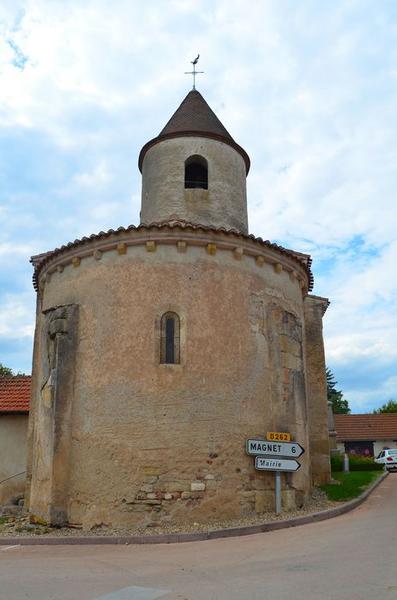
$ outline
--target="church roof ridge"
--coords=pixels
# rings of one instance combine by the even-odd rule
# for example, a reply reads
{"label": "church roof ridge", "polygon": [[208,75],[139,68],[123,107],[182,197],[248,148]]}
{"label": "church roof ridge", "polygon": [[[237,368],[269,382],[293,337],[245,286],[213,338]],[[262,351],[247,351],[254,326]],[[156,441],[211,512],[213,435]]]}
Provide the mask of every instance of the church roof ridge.
{"label": "church roof ridge", "polygon": [[139,168],[142,172],[142,165],[145,154],[150,147],[163,140],[178,137],[194,136],[211,138],[225,143],[231,146],[240,153],[246,164],[246,172],[248,173],[250,166],[250,160],[248,155],[244,149],[238,145],[217,116],[208,104],[200,92],[196,90],[191,90],[186,96],[159,134],[159,135],[148,142],[143,147],[139,156]]}
{"label": "church roof ridge", "polygon": [[151,230],[167,228],[174,229],[184,229],[199,230],[211,233],[220,233],[248,240],[248,239],[267,247],[293,259],[302,267],[306,270],[309,280],[309,293],[313,288],[314,279],[311,269],[312,260],[310,255],[296,252],[252,234],[246,234],[242,233],[236,229],[228,229],[224,227],[214,227],[190,222],[182,220],[168,220],[164,221],[146,224],[142,222],[139,226],[131,225],[126,227],[121,226],[116,229],[111,229],[77,239],[51,251],[36,255],[31,257],[30,261],[34,267],[33,280],[34,289],[38,290],[38,277],[43,267],[54,257],[72,248],[76,248],[92,241],[97,241],[115,235],[129,233],[133,231]]}

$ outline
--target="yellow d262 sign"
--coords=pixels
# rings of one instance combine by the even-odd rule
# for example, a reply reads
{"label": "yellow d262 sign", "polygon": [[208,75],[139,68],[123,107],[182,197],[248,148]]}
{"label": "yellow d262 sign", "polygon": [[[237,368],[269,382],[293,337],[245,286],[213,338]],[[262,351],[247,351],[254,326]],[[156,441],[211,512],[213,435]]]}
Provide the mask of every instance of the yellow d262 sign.
{"label": "yellow d262 sign", "polygon": [[267,441],[287,441],[287,442],[291,441],[291,434],[286,432],[267,432],[266,437]]}

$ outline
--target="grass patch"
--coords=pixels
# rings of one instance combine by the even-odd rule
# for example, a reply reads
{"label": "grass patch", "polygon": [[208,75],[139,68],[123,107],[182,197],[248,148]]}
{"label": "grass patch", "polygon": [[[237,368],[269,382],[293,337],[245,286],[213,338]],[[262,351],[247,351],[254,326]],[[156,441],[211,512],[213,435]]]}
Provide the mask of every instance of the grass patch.
{"label": "grass patch", "polygon": [[353,471],[348,473],[340,472],[332,472],[332,478],[340,482],[340,484],[328,484],[320,486],[322,490],[326,493],[329,500],[336,501],[343,501],[352,499],[360,495],[365,489],[370,484],[382,474],[378,471]]}
{"label": "grass patch", "polygon": [[4,516],[0,516],[0,525],[2,525],[8,522],[8,518]]}

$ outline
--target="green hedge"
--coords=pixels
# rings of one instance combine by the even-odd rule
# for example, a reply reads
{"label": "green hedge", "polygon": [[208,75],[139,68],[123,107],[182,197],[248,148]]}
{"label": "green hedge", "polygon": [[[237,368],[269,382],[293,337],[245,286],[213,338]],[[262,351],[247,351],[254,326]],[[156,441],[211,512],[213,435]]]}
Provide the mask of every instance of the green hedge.
{"label": "green hedge", "polygon": [[[373,457],[366,457],[354,454],[349,454],[349,463],[351,471],[368,471],[383,470],[384,465],[375,463]],[[336,454],[331,456],[331,470],[336,472],[339,471],[343,471],[344,454]]]}

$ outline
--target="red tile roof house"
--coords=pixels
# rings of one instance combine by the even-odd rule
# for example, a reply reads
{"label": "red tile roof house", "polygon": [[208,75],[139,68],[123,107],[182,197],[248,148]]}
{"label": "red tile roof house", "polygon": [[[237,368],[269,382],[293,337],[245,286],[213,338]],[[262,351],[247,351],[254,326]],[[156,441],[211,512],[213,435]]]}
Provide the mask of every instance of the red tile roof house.
{"label": "red tile roof house", "polygon": [[31,384],[31,376],[0,377],[0,506],[12,503],[19,495],[24,493],[27,452],[27,434]]}
{"label": "red tile roof house", "polygon": [[337,432],[337,446],[340,451],[345,452],[377,457],[383,448],[397,448],[397,413],[385,413],[383,414],[364,414],[342,415],[334,415],[336,434]]}

